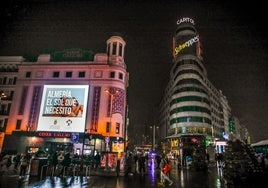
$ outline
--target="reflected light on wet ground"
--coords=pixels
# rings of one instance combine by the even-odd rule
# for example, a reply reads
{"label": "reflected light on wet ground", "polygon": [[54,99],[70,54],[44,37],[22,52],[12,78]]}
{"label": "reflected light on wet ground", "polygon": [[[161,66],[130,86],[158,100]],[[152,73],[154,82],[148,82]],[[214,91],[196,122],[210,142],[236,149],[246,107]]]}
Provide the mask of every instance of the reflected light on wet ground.
{"label": "reflected light on wet ground", "polygon": [[71,177],[66,177],[62,178],[58,177],[47,177],[46,179],[39,182],[35,184],[25,186],[25,188],[27,187],[30,188],[37,188],[41,187],[45,188],[56,187],[54,188],[66,187],[79,188],[84,187],[88,187],[89,182],[88,179],[89,178],[78,176],[73,176]]}

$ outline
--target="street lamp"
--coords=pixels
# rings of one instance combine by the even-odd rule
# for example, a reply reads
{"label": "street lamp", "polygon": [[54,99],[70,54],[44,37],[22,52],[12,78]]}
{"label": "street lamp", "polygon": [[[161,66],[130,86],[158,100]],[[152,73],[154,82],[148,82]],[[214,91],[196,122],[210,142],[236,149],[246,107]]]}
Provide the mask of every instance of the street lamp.
{"label": "street lamp", "polygon": [[156,131],[156,127],[158,130],[159,127],[155,125],[149,127],[152,128],[153,128],[153,139],[152,146],[152,150],[155,151],[155,139],[156,141],[155,137]]}

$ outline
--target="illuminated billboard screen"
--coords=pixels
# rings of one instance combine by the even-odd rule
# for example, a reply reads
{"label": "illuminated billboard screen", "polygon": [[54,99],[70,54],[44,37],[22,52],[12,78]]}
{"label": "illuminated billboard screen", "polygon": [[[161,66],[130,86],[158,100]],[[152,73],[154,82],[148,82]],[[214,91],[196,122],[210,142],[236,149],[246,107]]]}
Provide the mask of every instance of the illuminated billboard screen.
{"label": "illuminated billboard screen", "polygon": [[75,132],[84,132],[85,126],[88,95],[89,85],[45,85],[44,88],[42,98],[41,105],[38,122],[37,131],[46,131]]}

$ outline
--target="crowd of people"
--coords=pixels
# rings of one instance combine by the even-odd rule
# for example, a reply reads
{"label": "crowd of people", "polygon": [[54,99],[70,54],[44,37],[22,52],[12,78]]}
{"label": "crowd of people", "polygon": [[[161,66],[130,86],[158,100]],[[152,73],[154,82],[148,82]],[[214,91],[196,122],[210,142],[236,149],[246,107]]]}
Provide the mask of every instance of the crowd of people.
{"label": "crowd of people", "polygon": [[148,154],[144,153],[139,153],[134,155],[130,153],[127,157],[126,162],[126,171],[125,175],[127,176],[136,174],[142,176],[140,177],[144,177],[144,175],[148,173],[148,168],[153,168],[157,170],[159,177],[159,183],[160,185],[164,185],[167,183],[171,186],[173,183],[170,172],[171,170],[171,159],[168,158],[167,155],[157,155],[152,158],[149,157]]}
{"label": "crowd of people", "polygon": [[25,153],[20,153],[16,155],[9,155],[3,152],[0,155],[0,176],[7,174],[10,174],[15,175],[13,174],[18,174],[20,178],[24,177],[28,171],[29,169],[30,160],[31,160],[33,156],[31,154]]}

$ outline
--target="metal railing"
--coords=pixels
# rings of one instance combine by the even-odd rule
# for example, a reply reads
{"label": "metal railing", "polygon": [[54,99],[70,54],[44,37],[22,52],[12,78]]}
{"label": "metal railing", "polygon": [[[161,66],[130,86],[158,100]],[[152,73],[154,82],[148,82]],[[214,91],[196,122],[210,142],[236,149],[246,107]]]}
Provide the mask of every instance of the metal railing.
{"label": "metal railing", "polygon": [[86,165],[72,164],[69,166],[67,167],[59,164],[55,166],[49,165],[45,165],[41,167],[41,170],[40,179],[43,179],[44,177],[51,176],[51,177],[56,176],[90,176],[90,172],[92,167],[91,166],[93,165]]}

